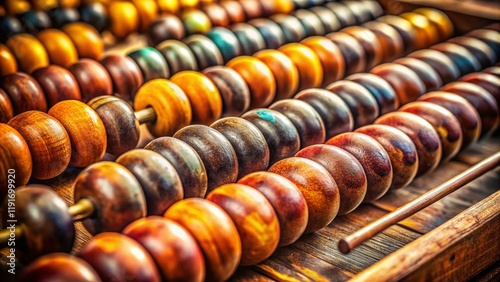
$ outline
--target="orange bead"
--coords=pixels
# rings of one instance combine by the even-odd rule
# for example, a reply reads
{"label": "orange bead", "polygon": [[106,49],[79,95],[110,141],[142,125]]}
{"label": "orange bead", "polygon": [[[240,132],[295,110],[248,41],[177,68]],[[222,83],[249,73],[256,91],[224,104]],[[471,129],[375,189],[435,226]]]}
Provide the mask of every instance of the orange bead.
{"label": "orange bead", "polygon": [[34,281],[38,280],[57,281],[99,281],[100,279],[97,273],[93,270],[91,266],[81,259],[69,254],[61,253],[52,253],[41,257],[35,261],[29,264],[27,268],[23,269],[23,272],[20,281]]}
{"label": "orange bead", "polygon": [[78,52],[79,58],[88,58],[96,60],[100,59],[104,51],[104,45],[103,40],[101,36],[95,28],[88,24],[81,22],[76,22],[65,25],[62,29],[70,38],[73,42]]}
{"label": "orange bead", "polygon": [[305,45],[296,43],[290,43],[279,48],[279,50],[289,57],[295,64],[298,70],[299,74],[299,84],[298,91],[308,88],[312,88],[319,87],[323,80],[323,70],[320,59],[313,50]]}
{"label": "orange bead", "polygon": [[2,44],[0,44],[0,76],[1,76],[16,72],[18,68],[15,56],[14,55],[6,45]]}
{"label": "orange bead", "polygon": [[300,42],[301,44],[305,45],[313,50],[320,60],[323,70],[324,77],[322,85],[325,86],[331,83],[344,77],[345,65],[345,61],[342,53],[338,46],[331,41],[324,37],[318,37],[310,37],[305,39]]}
{"label": "orange bead", "polygon": [[178,0],[182,8],[193,8],[198,6],[199,4],[199,0]]}
{"label": "orange bead", "polygon": [[443,41],[453,35],[454,31],[454,28],[452,23],[446,14],[436,9],[428,8],[419,8],[413,11],[413,12],[421,14],[428,18],[430,21],[436,25],[439,35],[439,41]]}
{"label": "orange bead", "polygon": [[9,97],[5,91],[0,88],[0,122],[3,123],[7,123],[14,115],[14,111],[12,103]]}
{"label": "orange bead", "polygon": [[137,31],[139,27],[139,14],[137,8],[131,2],[123,1],[114,1],[109,5],[108,9],[108,13],[110,25],[109,29],[113,35],[120,39],[124,38],[130,34]]}
{"label": "orange bead", "polygon": [[158,5],[155,0],[133,0],[133,4],[134,4],[137,10],[139,17],[140,31],[144,32],[147,29],[151,22],[157,18],[159,13],[159,9]]}
{"label": "orange bead", "polygon": [[77,62],[78,58],[78,54],[77,50],[70,37],[62,31],[54,29],[48,29],[42,31],[37,34],[37,37],[44,46],[48,53],[51,64],[56,64],[66,68]]}
{"label": "orange bead", "polygon": [[24,72],[29,73],[39,68],[47,66],[49,63],[49,58],[47,53],[44,47],[40,41],[33,36],[28,34],[19,34],[15,35],[8,40],[6,44],[10,49],[13,53],[19,65],[19,69]]}
{"label": "orange bead", "polygon": [[351,26],[340,30],[354,37],[362,46],[365,52],[366,69],[370,69],[375,66],[381,63],[383,59],[383,51],[382,46],[375,33],[369,29],[365,27],[355,26]]}
{"label": "orange bead", "polygon": [[276,96],[274,97],[274,101],[285,99],[289,98],[295,94],[298,88],[299,80],[299,76],[298,71],[295,65],[291,59],[281,52],[277,50],[268,49],[257,52],[253,56],[258,59],[259,59],[267,65],[273,74],[275,79],[276,87]]}
{"label": "orange bead", "polygon": [[439,42],[440,40],[440,36],[436,27],[432,22],[428,20],[428,18],[418,13],[412,12],[407,12],[399,15],[400,17],[404,18],[410,22],[416,30],[418,35],[418,38],[416,42],[414,42],[416,45],[416,49],[420,49],[428,47]]}
{"label": "orange bead", "polygon": [[180,8],[180,5],[179,0],[158,0],[156,1],[160,11],[163,13],[166,13],[177,14]]}

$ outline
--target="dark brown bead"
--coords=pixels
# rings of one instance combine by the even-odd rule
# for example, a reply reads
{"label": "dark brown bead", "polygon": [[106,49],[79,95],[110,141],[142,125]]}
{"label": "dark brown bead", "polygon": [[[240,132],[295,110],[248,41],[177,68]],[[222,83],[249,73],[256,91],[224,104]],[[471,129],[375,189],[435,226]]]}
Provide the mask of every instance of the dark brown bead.
{"label": "dark brown bead", "polygon": [[211,66],[222,65],[224,64],[224,61],[220,51],[214,43],[210,39],[203,35],[195,34],[197,35],[192,35],[184,39],[184,43],[189,46],[196,59],[198,65],[198,69],[202,70]]}
{"label": "dark brown bead", "polygon": [[255,27],[261,34],[264,39],[267,49],[276,49],[280,47],[286,43],[286,39],[284,34],[279,25],[272,21],[268,19],[264,18],[260,18],[258,19],[254,19],[247,22],[249,24]]}
{"label": "dark brown bead", "polygon": [[256,18],[263,17],[264,13],[262,5],[260,0],[241,0],[240,3],[245,13],[245,18],[248,20]]}
{"label": "dark brown bead", "polygon": [[470,51],[472,55],[476,57],[481,66],[481,70],[495,64],[498,59],[493,49],[488,45],[479,39],[473,37],[463,36],[459,36],[446,41],[457,44],[465,48]]}
{"label": "dark brown bead", "polygon": [[106,69],[99,62],[89,59],[82,59],[76,63],[69,68],[70,72],[72,73],[79,85],[82,99],[83,102],[87,102],[95,97],[105,95],[111,95],[113,92],[113,86],[111,78]]}
{"label": "dark brown bead", "polygon": [[304,9],[299,9],[299,10],[294,11],[293,16],[299,19],[300,23],[301,23],[305,33],[305,37],[313,36],[317,36],[324,35],[325,31],[324,26],[320,19],[316,14],[311,11]]}
{"label": "dark brown bead", "polygon": [[345,67],[345,62],[344,57],[339,47],[330,40],[324,37],[314,36],[305,39],[300,42],[301,44],[305,45],[311,49],[318,57],[322,65],[323,73],[322,86],[325,86],[344,77]]}
{"label": "dark brown bead", "polygon": [[306,34],[304,28],[301,23],[299,19],[293,16],[284,14],[277,14],[270,17],[270,19],[279,25],[282,30],[286,40],[286,43],[293,43],[298,42],[305,38]]}
{"label": "dark brown bead", "polygon": [[170,74],[173,75],[184,70],[198,70],[198,65],[195,56],[189,47],[181,41],[175,40],[166,40],[157,45],[156,48],[164,57],[170,70]]}
{"label": "dark brown bead", "polygon": [[133,103],[136,92],[143,83],[143,77],[140,69],[134,61],[130,57],[114,54],[110,54],[101,60],[100,62],[109,73],[113,86],[113,91],[114,95],[130,103]]}
{"label": "dark brown bead", "polygon": [[383,62],[383,47],[375,33],[369,29],[365,27],[357,26],[351,26],[343,29],[340,31],[348,34],[352,36],[360,43],[363,48],[365,52],[365,59],[366,65],[365,69],[370,69],[375,66]]}
{"label": "dark brown bead", "polygon": [[235,152],[231,144],[223,134],[216,130],[207,126],[201,125],[190,125],[176,132],[174,136],[190,145],[198,154],[203,162],[206,170],[208,181],[208,185],[207,192],[209,192],[218,186],[236,181],[238,174],[238,160]]}
{"label": "dark brown bead", "polygon": [[148,41],[151,46],[154,46],[166,40],[173,39],[180,40],[184,37],[186,32],[183,24],[181,20],[177,16],[173,15],[166,14],[159,17],[152,21],[147,28],[147,35]]}
{"label": "dark brown bead", "polygon": [[6,92],[2,89],[0,87],[0,122],[3,123],[7,123],[14,115],[14,111],[12,103],[9,97]]}
{"label": "dark brown bead", "polygon": [[136,147],[139,140],[139,124],[130,105],[123,100],[113,96],[100,96],[102,97],[97,97],[88,102],[88,104],[100,117],[106,129],[107,143],[107,147],[106,151],[111,154],[117,156]]}
{"label": "dark brown bead", "polygon": [[415,58],[425,62],[431,66],[440,76],[443,83],[444,84],[457,80],[460,76],[460,71],[450,58],[443,53],[442,52],[430,49],[416,51],[408,55],[408,57]]}
{"label": "dark brown bead", "polygon": [[23,112],[31,110],[37,110],[45,112],[47,111],[47,103],[42,89],[37,81],[32,77],[24,73],[17,72],[0,77],[0,87],[7,93],[14,110],[14,115],[17,115]]}
{"label": "dark brown bead", "polygon": [[469,73],[480,71],[481,67],[480,63],[472,53],[464,47],[457,44],[448,42],[444,42],[430,47],[431,49],[439,51],[443,53],[449,57],[458,68],[461,76],[465,75]]}
{"label": "dark brown bead", "polygon": [[418,35],[415,29],[411,23],[407,20],[401,17],[393,15],[384,15],[384,16],[377,18],[376,21],[382,22],[387,24],[396,29],[400,36],[403,42],[404,50],[403,54],[407,54],[415,50],[415,44]]}
{"label": "dark brown bead", "polygon": [[49,66],[35,70],[31,75],[37,80],[45,95],[49,108],[56,104],[57,102],[65,100],[81,100],[81,95],[79,86],[75,78],[71,73],[71,72],[64,68],[56,65],[49,65]]}
{"label": "dark brown bead", "polygon": [[83,223],[89,233],[93,235],[104,232],[120,232],[129,224],[135,220],[146,216],[147,212],[147,206],[143,191],[140,184],[131,172],[121,165],[114,162],[103,161],[94,164],[86,168],[77,176],[74,187],[74,199],[75,203],[84,198],[92,201],[94,208],[93,215],[84,220]]}
{"label": "dark brown bead", "polygon": [[315,6],[308,9],[312,12],[317,16],[323,25],[324,29],[324,33],[319,35],[322,35],[339,30],[341,27],[341,23],[337,18],[337,17],[333,11],[325,7],[321,6]]}
{"label": "dark brown bead", "polygon": [[249,24],[245,23],[239,23],[231,26],[231,30],[235,35],[240,43],[241,51],[242,55],[252,55],[257,52],[266,48],[265,40],[259,31],[253,26]]}
{"label": "dark brown bead", "polygon": [[267,142],[270,154],[269,165],[271,165],[280,160],[294,155],[300,148],[300,139],[298,131],[290,120],[284,115],[276,111],[268,109],[254,109],[244,114],[242,117],[246,119],[256,126],[263,134]]}
{"label": "dark brown bead", "polygon": [[405,57],[407,58],[402,58],[393,62],[405,66],[414,71],[424,84],[425,85],[425,89],[424,93],[437,90],[439,88],[443,85],[442,81],[439,75],[430,65],[423,61],[415,58]]}
{"label": "dark brown bead", "polygon": [[146,82],[158,78],[169,78],[170,76],[169,68],[165,59],[159,51],[152,47],[145,47],[140,49],[133,51],[127,54],[127,56],[134,60],[137,65],[141,70],[143,77],[143,81]]}
{"label": "dark brown bead", "polygon": [[378,39],[383,51],[382,54],[382,62],[389,62],[391,61],[404,55],[404,44],[402,39],[400,35],[396,29],[390,25],[382,22],[376,21],[371,21],[361,25],[371,30],[375,35]]}
{"label": "dark brown bead", "polygon": [[270,154],[268,146],[265,138],[258,128],[248,121],[242,118],[236,117],[230,117],[221,119],[212,124],[210,127],[215,129],[224,135],[231,144],[236,154],[238,162],[238,179],[252,172],[264,170],[268,168]]}
{"label": "dark brown bead", "polygon": [[378,106],[380,115],[384,114],[388,112],[395,111],[399,106],[399,102],[395,92],[391,85],[387,81],[376,75],[369,73],[361,73],[357,74],[354,74],[346,78],[346,79],[360,84],[368,90],[373,96],[377,101]]}
{"label": "dark brown bead", "polygon": [[243,22],[246,20],[245,15],[245,13],[242,6],[239,2],[240,1],[224,1],[220,3],[220,4],[226,11],[230,19],[230,22],[234,24],[234,23],[238,23]]}
{"label": "dark brown bead", "polygon": [[469,82],[477,85],[483,88],[489,92],[495,99],[500,110],[500,77],[493,75],[495,74],[483,73],[473,73],[460,78],[460,81]]}
{"label": "dark brown bead", "polygon": [[366,68],[366,55],[362,45],[352,36],[346,33],[342,32],[332,32],[334,33],[327,34],[326,37],[331,40],[339,47],[344,57],[345,63],[345,75],[347,75],[364,71]]}

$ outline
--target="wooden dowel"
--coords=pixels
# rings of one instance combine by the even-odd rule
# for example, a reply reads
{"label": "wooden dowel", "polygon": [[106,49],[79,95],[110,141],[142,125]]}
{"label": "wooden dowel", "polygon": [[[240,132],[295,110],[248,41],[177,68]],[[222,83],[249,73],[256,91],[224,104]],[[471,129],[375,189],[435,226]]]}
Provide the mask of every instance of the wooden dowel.
{"label": "wooden dowel", "polygon": [[150,122],[154,122],[156,119],[157,118],[156,113],[152,107],[149,107],[138,111],[134,113],[136,117],[140,124],[148,123]]}
{"label": "wooden dowel", "polygon": [[353,249],[387,228],[405,219],[410,216],[434,203],[482,175],[500,165],[500,152],[499,152],[473,166],[433,189],[430,190],[413,200],[364,227],[345,238],[339,240],[338,247],[339,251],[345,254],[349,253]]}

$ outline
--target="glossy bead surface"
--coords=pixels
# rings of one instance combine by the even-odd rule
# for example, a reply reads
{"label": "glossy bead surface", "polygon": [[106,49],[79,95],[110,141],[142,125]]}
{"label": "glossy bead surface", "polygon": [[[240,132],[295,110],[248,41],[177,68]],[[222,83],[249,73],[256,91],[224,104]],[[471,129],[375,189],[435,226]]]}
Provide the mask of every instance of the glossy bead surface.
{"label": "glossy bead surface", "polygon": [[279,25],[272,21],[268,19],[263,18],[255,19],[248,21],[248,23],[256,28],[261,34],[264,39],[267,49],[276,49],[280,47],[286,43],[286,39],[284,34]]}
{"label": "glossy bead surface", "polygon": [[348,34],[352,36],[360,43],[363,48],[365,52],[366,69],[370,69],[375,66],[381,63],[383,59],[383,51],[382,46],[375,33],[369,29],[365,27],[356,26],[352,26],[343,29],[340,31]]}
{"label": "glossy bead surface", "polygon": [[220,51],[225,63],[237,56],[241,55],[241,47],[237,37],[232,31],[226,28],[222,27],[214,27],[208,32],[204,35],[211,39]]}
{"label": "glossy bead surface", "polygon": [[122,39],[139,29],[139,14],[136,8],[132,2],[124,1],[112,1],[108,7],[108,12],[109,20],[110,24],[109,29],[113,35],[119,39]]}
{"label": "glossy bead surface", "polygon": [[399,15],[399,17],[403,18],[409,21],[412,25],[417,34],[417,41],[414,41],[415,49],[421,49],[426,48],[430,46],[439,42],[440,40],[440,36],[436,25],[432,22],[425,16],[415,12],[406,12]]}
{"label": "glossy bead surface", "polygon": [[308,10],[304,9],[298,9],[300,10],[296,10],[293,14],[300,22],[301,23],[305,33],[305,37],[324,35],[325,33],[324,25],[316,14]]}
{"label": "glossy bead surface", "polygon": [[345,64],[344,63],[345,69],[344,73],[347,75],[355,73],[364,71],[366,68],[366,55],[362,45],[352,36],[346,33],[342,32],[334,32],[326,35],[326,37],[339,47],[341,51],[344,58]]}
{"label": "glossy bead surface", "polygon": [[0,123],[0,133],[2,137],[2,142],[0,142],[0,167],[2,171],[0,174],[0,200],[3,201],[3,197],[7,194],[9,185],[9,170],[14,170],[15,172],[14,187],[18,187],[27,184],[30,178],[32,171],[32,163],[31,154],[28,145],[20,133],[10,126],[4,123]]}
{"label": "glossy bead surface", "polygon": [[92,99],[99,96],[106,95],[111,95],[113,92],[113,87],[111,79],[107,71],[101,64],[96,61],[89,59],[81,59],[75,64],[70,67],[69,70],[73,75],[80,87],[81,96],[83,102],[87,102]]}
{"label": "glossy bead surface", "polygon": [[202,34],[207,32],[211,29],[212,25],[209,19],[205,13],[200,10],[196,9],[186,9],[181,15],[181,19],[183,22],[186,29],[186,34],[196,34],[200,33]]}
{"label": "glossy bead surface", "polygon": [[357,20],[351,9],[348,8],[344,3],[340,2],[328,2],[325,4],[325,8],[326,7],[332,11],[338,19],[341,25],[341,27],[345,27],[357,24]]}
{"label": "glossy bead surface", "polygon": [[70,23],[61,28],[72,40],[78,52],[79,58],[88,58],[96,60],[100,60],[104,50],[104,45],[103,40],[101,36],[95,28],[88,24],[80,22]]}
{"label": "glossy bead surface", "polygon": [[417,8],[413,12],[421,14],[427,17],[430,21],[436,25],[438,32],[440,36],[440,42],[452,36],[454,31],[454,28],[452,23],[446,14],[436,9],[426,8]]}
{"label": "glossy bead surface", "polygon": [[373,96],[377,102],[379,109],[379,113],[380,115],[384,114],[388,112],[395,111],[399,106],[399,102],[395,92],[391,85],[386,81],[380,77],[376,75],[368,73],[360,73],[358,74],[354,74],[346,78],[346,80],[352,81],[360,84],[368,90]]}
{"label": "glossy bead surface", "polygon": [[264,15],[263,8],[261,2],[258,0],[241,0],[240,3],[245,13],[245,18],[248,20],[261,17]]}
{"label": "glossy bead surface", "polygon": [[130,171],[120,164],[113,162],[104,161],[93,164],[82,171],[77,177],[74,186],[74,199],[75,203],[84,198],[92,201],[94,209],[93,216],[83,220],[83,224],[89,233],[93,235],[104,232],[120,232],[129,224],[135,220],[146,216],[147,212],[146,202],[143,191],[138,181]]}
{"label": "glossy bead surface", "polygon": [[394,28],[400,35],[403,42],[404,50],[403,54],[407,54],[414,50],[415,50],[415,43],[418,37],[418,35],[415,29],[409,21],[403,18],[393,15],[385,15],[375,20],[387,24]]}
{"label": "glossy bead surface", "polygon": [[483,88],[489,92],[494,97],[500,109],[500,77],[496,76],[493,74],[486,73],[480,72],[482,73],[473,73],[460,78],[460,81],[469,82],[477,85]]}
{"label": "glossy bead surface", "polygon": [[166,61],[169,68],[170,74],[172,75],[184,70],[198,70],[198,65],[195,56],[189,47],[185,44],[180,41],[176,40],[165,40],[156,46],[156,49],[162,54]]}
{"label": "glossy bead surface", "polygon": [[466,36],[471,37],[473,37],[481,40],[485,43],[489,45],[492,50],[494,50],[495,53],[498,59],[500,56],[500,40],[498,39],[499,35],[499,32],[494,30],[486,29],[478,29],[470,32],[466,34]]}
{"label": "glossy bead surface", "polygon": [[319,59],[322,65],[323,73],[322,85],[325,86],[344,77],[345,63],[343,55],[339,47],[330,40],[324,37],[318,37],[310,37],[303,40],[300,43],[312,49]]}
{"label": "glossy bead surface", "polygon": [[241,50],[241,55],[252,55],[257,52],[266,48],[266,46],[264,38],[261,34],[256,28],[249,24],[245,23],[239,23],[231,26],[231,30],[237,38],[240,44]]}
{"label": "glossy bead surface", "polygon": [[54,65],[49,65],[49,66],[36,70],[32,74],[33,78],[35,78],[41,87],[46,98],[49,108],[51,107],[60,101],[67,100],[81,100],[81,95],[79,86],[74,76],[67,69]]}
{"label": "glossy bead surface", "polygon": [[323,25],[324,29],[324,33],[320,34],[321,35],[322,35],[339,30],[341,28],[341,24],[337,17],[333,11],[325,7],[321,6],[315,6],[308,9],[312,12],[317,16]]}
{"label": "glossy bead surface", "polygon": [[328,225],[336,216],[339,210],[340,200],[339,190],[335,181],[328,171],[321,165],[309,159],[297,157],[292,157],[281,160],[270,167],[269,171],[280,175],[286,178],[295,184],[299,189],[306,200],[308,209],[308,223],[304,232],[305,234],[314,232]]}
{"label": "glossy bead surface", "polygon": [[139,18],[139,31],[141,32],[145,32],[150,25],[159,15],[159,9],[157,4],[155,0],[132,0],[132,2],[137,10]]}
{"label": "glossy bead surface", "polygon": [[464,47],[454,43],[446,42],[445,43],[441,43],[430,47],[431,49],[439,51],[443,53],[449,57],[460,71],[461,76],[465,75],[469,73],[480,71],[481,67],[480,63],[473,54]]}
{"label": "glossy bead surface", "polygon": [[93,26],[98,32],[103,32],[109,24],[108,13],[106,8],[103,3],[96,2],[84,4],[79,7],[79,11],[82,21]]}
{"label": "glossy bead surface", "polygon": [[61,66],[67,68],[77,62],[79,55],[76,48],[71,39],[67,34],[59,30],[53,29],[48,29],[38,33],[37,38],[43,45],[49,57],[50,63]]}
{"label": "glossy bead surface", "polygon": [[12,103],[6,92],[0,88],[0,122],[3,123],[7,123],[14,115],[14,111]]}
{"label": "glossy bead surface", "polygon": [[47,102],[42,89],[37,81],[32,77],[24,73],[17,72],[1,77],[0,78],[0,86],[6,93],[11,103],[15,115],[31,110],[37,110],[45,112],[47,109]]}
{"label": "glossy bead surface", "polygon": [[298,91],[309,88],[317,87],[321,86],[323,79],[323,75],[324,71],[322,67],[321,61],[314,51],[314,50],[310,48],[305,45],[296,43],[292,43],[283,46],[277,50],[283,53],[291,59],[294,63],[297,68],[299,75],[299,82]]}
{"label": "glossy bead surface", "polygon": [[225,9],[225,10],[229,17],[231,23],[240,23],[245,21],[245,14],[242,6],[239,1],[224,1],[219,4]]}
{"label": "glossy bead surface", "polygon": [[222,65],[224,64],[224,60],[222,55],[220,51],[216,45],[207,37],[203,35],[195,34],[197,35],[192,35],[184,39],[184,43],[189,46],[197,61],[198,69],[202,70],[211,66]]}
{"label": "glossy bead surface", "polygon": [[80,20],[80,16],[77,10],[72,8],[68,8],[60,6],[49,10],[48,12],[51,19],[54,27],[59,28],[67,24],[77,22]]}
{"label": "glossy bead surface", "polygon": [[476,38],[464,36],[459,36],[446,41],[457,44],[465,48],[473,54],[479,62],[481,66],[481,70],[495,64],[498,59],[494,51],[491,47],[481,40]]}
{"label": "glossy bead surface", "polygon": [[24,32],[24,29],[22,24],[20,20],[15,17],[2,15],[0,18],[0,42],[3,42],[2,43],[6,41],[11,37],[17,34]]}
{"label": "glossy bead surface", "polygon": [[166,62],[164,58],[159,51],[151,47],[145,47],[129,53],[126,55],[135,61],[135,62],[141,70],[143,77],[144,82],[146,82],[156,78],[166,78],[170,77],[169,69]]}
{"label": "glossy bead surface", "polygon": [[224,8],[219,4],[221,3],[210,2],[200,7],[201,9],[206,15],[209,19],[213,26],[229,27],[230,23],[230,19],[228,14]]}
{"label": "glossy bead surface", "polygon": [[0,44],[0,76],[2,76],[16,72],[18,68],[17,62],[15,57],[11,50],[5,45],[4,44]]}
{"label": "glossy bead surface", "polygon": [[408,55],[408,57],[415,58],[425,62],[433,68],[440,76],[443,83],[444,84],[457,80],[460,76],[460,71],[450,58],[442,52],[430,49],[416,51]]}
{"label": "glossy bead surface", "polygon": [[375,35],[379,42],[381,46],[382,52],[382,62],[389,62],[391,61],[404,55],[404,44],[402,39],[400,35],[396,29],[390,25],[382,22],[376,21],[371,21],[363,24],[362,26],[372,31]]}
{"label": "glossy bead surface", "polygon": [[425,92],[435,91],[443,85],[441,78],[439,75],[430,65],[423,61],[415,58],[401,58],[394,61],[394,63],[403,65],[414,71],[424,84],[425,86]]}
{"label": "glossy bead surface", "polygon": [[290,15],[281,14],[277,14],[270,17],[271,20],[278,24],[283,32],[285,39],[286,43],[291,43],[298,42],[306,37],[306,34],[304,28],[301,23],[299,19],[295,17]]}
{"label": "glossy bead surface", "polygon": [[113,91],[114,95],[130,103],[133,102],[136,92],[143,83],[143,77],[140,69],[134,61],[129,57],[116,54],[111,54],[104,57],[100,62],[102,66],[106,69],[111,79],[113,86]]}
{"label": "glossy bead surface", "polygon": [[18,63],[19,70],[24,72],[29,73],[39,68],[49,65],[49,58],[47,52],[42,44],[38,39],[31,35],[27,34],[20,34],[13,36],[7,40],[6,45],[11,51],[16,59]]}
{"label": "glossy bead surface", "polygon": [[181,20],[177,16],[168,14],[160,17],[152,21],[147,28],[147,32],[148,42],[152,47],[166,40],[172,40],[170,39],[181,40],[185,35],[185,29]]}
{"label": "glossy bead surface", "polygon": [[368,8],[363,2],[353,1],[346,1],[342,3],[350,10],[351,10],[358,24],[368,21],[372,19],[372,14]]}

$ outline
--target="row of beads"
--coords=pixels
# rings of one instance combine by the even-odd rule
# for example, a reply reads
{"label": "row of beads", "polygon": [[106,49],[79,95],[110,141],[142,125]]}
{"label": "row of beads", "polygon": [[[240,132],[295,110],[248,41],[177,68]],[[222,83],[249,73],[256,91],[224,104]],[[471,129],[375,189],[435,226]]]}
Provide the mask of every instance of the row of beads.
{"label": "row of beads", "polygon": [[[78,279],[87,274],[93,280],[119,279],[124,274],[109,265],[120,265],[126,276],[142,281],[153,281],[177,279],[220,281],[228,279],[239,265],[254,265],[267,258],[280,246],[292,244],[304,233],[314,232],[328,225],[337,215],[350,212],[363,202],[376,200],[386,193],[395,179],[404,178],[407,185],[414,177],[428,172],[455,155],[462,146],[462,127],[472,124],[481,129],[481,120],[487,116],[480,108],[494,100],[491,95],[481,103],[471,97],[482,91],[480,86],[470,92],[473,83],[455,82],[444,86],[441,90],[451,92],[429,93],[420,97],[418,102],[409,103],[398,111],[383,115],[370,125],[330,138],[325,145],[309,146],[273,164],[267,172],[255,172],[240,178],[237,184],[222,184],[210,190],[205,199],[191,198],[179,201],[182,196],[182,181],[172,175],[176,170],[157,154],[140,148],[118,157],[117,163],[100,162],[84,170],[77,178],[75,185],[75,201],[85,198],[93,200],[99,218],[85,219],[84,224],[92,234],[115,229],[124,233],[103,233],[98,235],[79,252],[79,259],[63,254],[55,254],[40,258],[26,269],[24,278],[29,280],[44,276]],[[236,131],[242,135],[259,133],[252,126],[259,126],[251,116],[257,114],[269,124],[278,122],[270,120],[279,116],[268,111],[255,110],[241,118],[229,118],[216,122],[210,127],[195,125],[182,129],[172,137],[158,138],[145,147],[169,159],[178,157],[184,141],[197,151],[205,167],[216,164],[220,167],[237,167],[235,152],[229,159],[220,155],[232,148],[237,149],[231,141],[242,136],[233,136]],[[62,200],[49,189],[34,186],[17,190],[16,200],[21,197],[26,204],[35,198],[58,203],[58,210],[66,220],[50,225],[56,228],[70,229],[71,220]],[[66,232],[58,232],[58,247],[63,242],[72,242]],[[448,148],[452,148],[452,155],[442,155]],[[163,178],[162,187],[151,185],[157,182]],[[210,164],[202,157],[211,154]],[[134,216],[142,217],[149,216],[132,222]],[[19,213],[25,212],[21,202]],[[496,107],[496,127],[499,120]],[[131,222],[127,226],[118,220]],[[54,270],[53,265],[64,266]]]}

